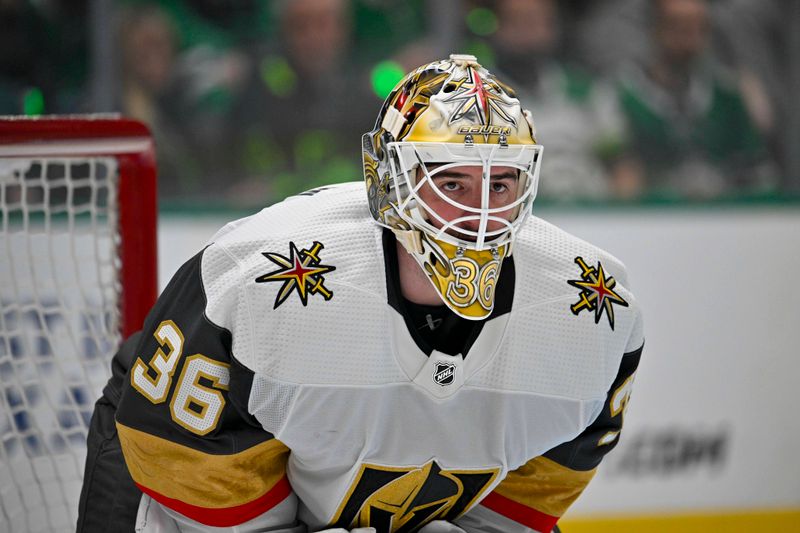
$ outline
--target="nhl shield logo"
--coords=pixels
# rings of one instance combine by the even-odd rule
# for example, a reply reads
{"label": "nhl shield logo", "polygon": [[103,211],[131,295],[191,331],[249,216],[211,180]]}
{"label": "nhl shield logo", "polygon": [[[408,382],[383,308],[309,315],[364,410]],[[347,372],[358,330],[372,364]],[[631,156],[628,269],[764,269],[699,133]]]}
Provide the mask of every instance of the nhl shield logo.
{"label": "nhl shield logo", "polygon": [[433,375],[433,379],[435,383],[441,386],[446,386],[452,384],[454,381],[456,368],[455,364],[443,362],[436,362],[435,369]]}

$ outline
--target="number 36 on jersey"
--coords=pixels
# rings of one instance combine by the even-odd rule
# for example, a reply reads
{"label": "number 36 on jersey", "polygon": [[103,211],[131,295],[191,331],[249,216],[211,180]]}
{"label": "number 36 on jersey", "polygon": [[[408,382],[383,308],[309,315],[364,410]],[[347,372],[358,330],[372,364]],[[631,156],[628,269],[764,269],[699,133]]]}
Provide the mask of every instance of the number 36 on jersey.
{"label": "number 36 on jersey", "polygon": [[181,372],[173,388],[173,377],[183,356],[184,337],[179,327],[170,319],[161,322],[153,334],[160,346],[146,363],[138,356],[131,371],[131,383],[134,388],[155,405],[169,400],[171,418],[178,424],[195,434],[204,435],[210,432],[217,426],[225,401],[222,391],[228,391],[230,376],[229,365],[212,359],[198,353],[185,357]]}

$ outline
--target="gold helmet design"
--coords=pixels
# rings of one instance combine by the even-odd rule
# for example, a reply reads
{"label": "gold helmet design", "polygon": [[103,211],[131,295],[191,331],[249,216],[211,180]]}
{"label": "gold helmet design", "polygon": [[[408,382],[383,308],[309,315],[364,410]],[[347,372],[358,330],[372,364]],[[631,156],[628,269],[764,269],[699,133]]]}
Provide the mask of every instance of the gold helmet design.
{"label": "gold helmet design", "polygon": [[[402,79],[386,99],[373,129],[362,137],[362,158],[371,214],[379,224],[392,230],[405,248],[421,266],[446,305],[465,318],[478,320],[488,317],[494,307],[494,289],[504,257],[510,255],[514,238],[529,215],[537,188],[543,146],[537,144],[530,112],[522,108],[512,89],[498,80],[470,55],[451,55],[449,59],[421,66]],[[453,198],[437,185],[437,175],[443,176],[459,167],[480,168],[480,200],[469,205]],[[502,205],[493,205],[489,199],[493,181],[493,167],[513,170],[515,174],[514,196]],[[441,205],[458,216],[444,216]],[[428,202],[423,197],[422,190],[428,191]]]}

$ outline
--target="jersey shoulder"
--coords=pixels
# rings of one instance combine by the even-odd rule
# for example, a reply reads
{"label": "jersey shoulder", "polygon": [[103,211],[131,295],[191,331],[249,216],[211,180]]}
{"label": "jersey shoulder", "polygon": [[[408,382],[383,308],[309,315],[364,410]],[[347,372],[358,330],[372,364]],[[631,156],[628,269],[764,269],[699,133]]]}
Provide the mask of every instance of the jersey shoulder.
{"label": "jersey shoulder", "polygon": [[624,263],[609,252],[537,217],[531,217],[520,232],[514,246],[513,255],[520,279],[532,280],[531,282],[517,287],[516,293],[521,301],[534,305],[538,305],[543,302],[572,297],[584,286],[580,283],[593,283],[599,281],[602,273],[603,282],[609,284],[625,302],[624,306],[635,313],[639,312],[636,299],[630,287],[628,272]]}
{"label": "jersey shoulder", "polygon": [[381,320],[387,300],[382,245],[382,231],[369,214],[363,182],[339,185],[291,197],[252,216],[225,226],[203,253],[201,282],[207,297],[206,314],[212,322],[231,331],[233,335],[233,350],[239,360],[252,369],[270,368],[276,374],[275,361],[263,346],[277,346],[284,337],[287,345],[302,347],[324,345],[331,349],[337,340],[345,342],[343,333]]}
{"label": "jersey shoulder", "polygon": [[241,293],[243,286],[254,282],[258,278],[266,283],[269,274],[283,269],[291,272],[295,259],[303,270],[321,269],[327,284],[357,284],[363,291],[381,293],[383,285],[378,283],[375,266],[380,250],[380,229],[374,222],[368,210],[363,183],[355,182],[325,187],[290,197],[251,216],[229,223],[217,233],[203,255],[202,279],[209,301],[209,315],[212,319],[224,315]]}
{"label": "jersey shoulder", "polygon": [[532,216],[524,226],[515,244],[514,252],[515,256],[534,261],[549,272],[573,273],[575,269],[576,258],[581,257],[585,262],[601,263],[606,271],[613,272],[617,282],[627,287],[628,281],[628,275],[626,267],[622,261],[607,251],[564,230],[540,218]]}
{"label": "jersey shoulder", "polygon": [[[539,331],[534,337],[559,331],[567,340],[558,345],[568,351],[559,356],[561,361],[571,357],[581,359],[576,365],[591,369],[597,353],[605,353],[609,360],[600,364],[610,372],[617,368],[620,355],[639,349],[644,341],[644,327],[640,305],[630,287],[628,272],[623,262],[610,253],[537,217],[531,217],[519,234],[513,253],[518,280],[526,280],[516,284],[514,302],[517,320],[527,321],[528,325],[518,328],[517,337]],[[614,378],[613,373],[607,373],[604,382]],[[524,342],[535,342],[534,338]],[[582,352],[579,345],[586,349]]]}
{"label": "jersey shoulder", "polygon": [[233,258],[240,259],[249,255],[252,245],[256,243],[282,242],[288,239],[295,240],[340,236],[353,236],[367,228],[372,229],[374,223],[369,212],[363,183],[353,182],[318,188],[293,196],[266,208],[255,214],[226,224],[212,239],[213,246],[224,248]]}

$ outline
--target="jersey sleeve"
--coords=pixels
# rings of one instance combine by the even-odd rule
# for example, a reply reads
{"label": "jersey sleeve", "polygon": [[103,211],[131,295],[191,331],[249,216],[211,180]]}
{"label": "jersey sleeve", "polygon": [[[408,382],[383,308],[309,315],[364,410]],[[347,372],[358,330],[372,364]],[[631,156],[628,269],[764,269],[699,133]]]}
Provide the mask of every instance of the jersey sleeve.
{"label": "jersey sleeve", "polygon": [[[139,489],[165,509],[177,524],[193,524],[189,529],[195,531],[198,526],[229,527],[253,522],[268,523],[274,528],[291,528],[296,522],[297,501],[285,474],[289,449],[262,427],[246,409],[254,374],[233,357],[231,332],[212,323],[205,313],[207,302],[201,267],[205,250],[186,263],[176,274],[147,318],[130,370],[125,380],[116,419],[117,428],[127,468]],[[228,275],[237,269],[233,262]]]}
{"label": "jersey sleeve", "polygon": [[580,434],[572,440],[561,444],[509,473],[494,490],[474,509],[457,521],[467,531],[483,531],[490,525],[508,533],[537,532],[550,532],[572,503],[578,498],[595,474],[598,466],[606,454],[616,446],[622,428],[624,413],[630,397],[633,381],[643,348],[640,343],[638,348],[624,354],[616,377],[606,397],[602,410],[595,420]]}
{"label": "jersey sleeve", "polygon": [[141,334],[136,332],[122,344],[112,360],[112,375],[101,396],[95,404],[87,438],[87,452],[78,510],[79,514],[76,532],[81,533],[104,533],[110,531],[133,531],[137,510],[142,494],[134,484],[126,468],[120,447],[114,419],[126,373],[130,365]]}

